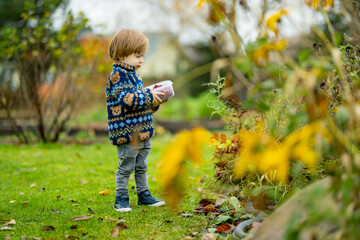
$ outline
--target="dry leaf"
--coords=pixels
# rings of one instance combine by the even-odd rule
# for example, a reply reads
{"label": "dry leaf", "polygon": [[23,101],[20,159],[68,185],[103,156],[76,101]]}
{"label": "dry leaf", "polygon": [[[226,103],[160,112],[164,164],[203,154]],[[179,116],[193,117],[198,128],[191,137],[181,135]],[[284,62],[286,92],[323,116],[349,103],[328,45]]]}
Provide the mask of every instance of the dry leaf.
{"label": "dry leaf", "polygon": [[88,208],[88,211],[92,213],[95,213],[95,211],[94,211],[90,208]]}
{"label": "dry leaf", "polygon": [[40,230],[45,231],[55,231],[55,228],[54,227],[50,225],[47,225],[45,226]]}
{"label": "dry leaf", "polygon": [[80,184],[87,184],[89,182],[82,180],[80,180]]}
{"label": "dry leaf", "polygon": [[23,202],[22,203],[23,206],[28,204],[30,202],[25,201]]}
{"label": "dry leaf", "polygon": [[24,240],[30,239],[33,240],[42,240],[42,238],[35,237],[29,236],[21,236],[21,239]]}
{"label": "dry leaf", "polygon": [[15,230],[15,228],[11,228],[6,226],[2,227],[1,226],[0,231],[14,230]]}
{"label": "dry leaf", "polygon": [[60,212],[55,209],[51,209],[52,214],[53,213],[60,214],[62,213]]}
{"label": "dry leaf", "polygon": [[20,192],[19,195],[25,195],[25,193],[24,192]]}
{"label": "dry leaf", "polygon": [[190,217],[194,216],[194,214],[182,213],[181,216],[186,217]]}
{"label": "dry leaf", "polygon": [[105,196],[109,194],[110,194],[110,193],[109,189],[107,189],[98,193],[100,194],[98,195],[105,195]]}
{"label": "dry leaf", "polygon": [[118,223],[117,225],[120,229],[124,230],[128,230],[128,227],[123,223]]}
{"label": "dry leaf", "polygon": [[11,200],[10,203],[15,203],[17,201],[15,200]]}
{"label": "dry leaf", "polygon": [[16,225],[16,221],[13,219],[12,218],[9,222],[4,224],[5,226],[12,225]]}
{"label": "dry leaf", "polygon": [[118,223],[115,228],[111,231],[111,236],[114,237],[118,237],[119,233],[120,228],[121,229],[124,230],[128,230],[128,227],[123,223]]}
{"label": "dry leaf", "polygon": [[216,240],[217,238],[215,234],[211,233],[208,233],[204,235],[203,236],[201,239],[202,240]]}
{"label": "dry leaf", "polygon": [[117,222],[119,220],[115,219],[108,219],[110,218],[106,219],[106,221],[111,222]]}
{"label": "dry leaf", "polygon": [[118,223],[123,223],[128,222],[124,219],[120,219],[119,218]]}
{"label": "dry leaf", "polygon": [[71,228],[69,229],[74,230],[78,228],[78,225],[73,225],[69,227]]}
{"label": "dry leaf", "polygon": [[119,236],[119,228],[117,225],[111,232],[111,236],[114,237],[114,238]]}
{"label": "dry leaf", "polygon": [[93,217],[93,215],[88,215],[90,216],[80,216],[75,218],[69,219],[73,221],[78,221],[87,220]]}
{"label": "dry leaf", "polygon": [[30,187],[31,188],[35,187],[37,185],[35,184],[31,184]]}
{"label": "dry leaf", "polygon": [[230,232],[231,230],[231,226],[228,224],[222,224],[224,225],[219,225],[216,229],[215,233],[224,233],[226,234]]}

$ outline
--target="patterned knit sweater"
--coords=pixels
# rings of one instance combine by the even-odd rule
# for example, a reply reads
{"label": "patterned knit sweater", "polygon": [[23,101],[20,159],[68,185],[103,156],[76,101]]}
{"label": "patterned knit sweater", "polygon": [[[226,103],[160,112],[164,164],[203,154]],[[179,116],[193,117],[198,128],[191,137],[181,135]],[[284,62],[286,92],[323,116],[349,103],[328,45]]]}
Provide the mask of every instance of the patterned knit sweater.
{"label": "patterned knit sweater", "polygon": [[140,76],[135,72],[135,68],[132,66],[121,62],[113,64],[113,69],[108,79],[106,87],[106,99],[108,120],[109,138],[112,144],[117,145],[134,141],[150,139],[154,134],[153,113],[159,107],[153,108],[153,96],[149,89],[143,88],[143,82]]}

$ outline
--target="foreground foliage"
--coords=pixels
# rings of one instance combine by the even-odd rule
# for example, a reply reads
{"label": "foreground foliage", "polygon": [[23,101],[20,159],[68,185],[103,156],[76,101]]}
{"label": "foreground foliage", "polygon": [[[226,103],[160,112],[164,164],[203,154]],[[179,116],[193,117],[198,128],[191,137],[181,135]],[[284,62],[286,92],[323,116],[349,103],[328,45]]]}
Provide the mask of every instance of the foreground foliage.
{"label": "foreground foliage", "polygon": [[[287,48],[291,42],[281,34],[280,21],[292,14],[292,6],[278,5],[278,1],[265,0],[258,23],[258,37],[253,41],[245,42],[239,33],[234,11],[258,12],[249,7],[250,2],[201,0],[198,4],[200,9],[206,7],[209,12],[208,21],[223,31],[212,38],[214,44],[221,50],[221,57],[213,62],[211,91],[218,99],[208,104],[227,122],[227,127],[233,132],[230,136],[214,135],[212,142],[216,147],[214,154],[216,177],[220,185],[210,184],[211,189],[241,198],[264,200],[285,201],[288,194],[328,175],[332,175],[330,187],[320,185],[318,193],[309,203],[301,206],[304,212],[309,212],[298,226],[292,221],[283,223],[284,234],[279,238],[272,238],[272,234],[260,230],[263,234],[260,239],[304,239],[311,228],[311,239],[358,239],[360,234],[356,229],[360,221],[360,185],[359,124],[360,120],[359,107],[360,94],[359,90],[359,37],[357,32],[360,28],[359,9],[355,1],[339,1],[338,8],[334,8],[334,1],[298,1],[299,6],[309,8],[323,16],[322,25],[312,26],[311,33],[304,35],[293,53],[288,53]],[[332,197],[331,202],[337,205],[326,212],[316,212],[316,206],[321,205],[322,197]],[[323,233],[315,230],[323,226],[327,227]],[[345,29],[345,34],[337,30],[338,25]],[[271,230],[271,225],[278,222],[264,224]],[[225,77],[221,77],[222,69],[226,72]],[[335,218],[338,224],[332,224]]]}

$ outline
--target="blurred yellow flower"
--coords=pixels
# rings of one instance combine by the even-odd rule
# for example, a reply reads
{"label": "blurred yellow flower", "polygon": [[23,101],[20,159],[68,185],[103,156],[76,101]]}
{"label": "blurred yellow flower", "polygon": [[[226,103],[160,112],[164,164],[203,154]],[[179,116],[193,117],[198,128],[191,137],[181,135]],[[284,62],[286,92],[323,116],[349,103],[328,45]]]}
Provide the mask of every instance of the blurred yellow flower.
{"label": "blurred yellow flower", "polygon": [[279,41],[271,43],[268,42],[262,45],[253,52],[253,59],[256,64],[260,65],[266,63],[269,58],[269,52],[272,51],[280,51],[284,49],[287,45],[288,43],[286,39],[284,39]]}
{"label": "blurred yellow flower", "polygon": [[265,129],[260,129],[256,131],[242,130],[238,133],[240,140],[241,148],[240,153],[237,158],[234,170],[235,175],[239,177],[243,177],[247,174],[255,173],[266,174],[270,181],[281,182],[287,182],[292,160],[301,161],[306,167],[310,168],[315,167],[318,162],[318,156],[314,147],[319,136],[323,139],[330,140],[330,134],[326,128],[319,122],[314,122],[303,127],[292,133],[281,142],[276,141],[274,138],[266,134]]}
{"label": "blurred yellow flower", "polygon": [[265,150],[267,151],[264,151],[263,155],[259,163],[259,171],[263,173],[268,173],[268,177],[269,177],[271,181],[283,182],[287,182],[288,172],[289,174],[290,166],[289,155],[287,151],[284,151],[283,149],[276,147],[278,148],[270,148]]}
{"label": "blurred yellow flower", "polygon": [[305,3],[310,7],[312,6],[313,7],[317,10],[321,9],[322,8],[329,7],[334,5],[334,0],[305,0]]}
{"label": "blurred yellow flower", "polygon": [[199,0],[197,6],[198,8],[202,8],[203,4],[207,3],[211,3],[218,2],[221,0]]}
{"label": "blurred yellow flower", "polygon": [[201,127],[197,127],[187,131],[182,131],[176,134],[173,139],[164,149],[161,154],[159,174],[159,182],[163,189],[167,194],[167,201],[171,207],[176,208],[179,201],[180,201],[186,180],[185,178],[186,174],[186,170],[184,166],[186,160],[188,159],[197,164],[201,163],[202,145],[209,142],[211,135],[209,131]]}
{"label": "blurred yellow flower", "polygon": [[279,11],[267,18],[266,25],[268,29],[275,33],[276,36],[278,36],[278,32],[279,32],[277,25],[281,18],[284,14],[288,14],[288,11],[284,9],[283,9]]}

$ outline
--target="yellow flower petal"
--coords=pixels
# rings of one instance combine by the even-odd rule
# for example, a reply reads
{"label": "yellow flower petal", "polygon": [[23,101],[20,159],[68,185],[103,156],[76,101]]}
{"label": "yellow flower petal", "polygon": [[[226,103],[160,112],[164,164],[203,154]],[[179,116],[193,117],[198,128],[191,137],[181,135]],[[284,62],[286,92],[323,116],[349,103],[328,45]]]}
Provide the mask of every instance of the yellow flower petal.
{"label": "yellow flower petal", "polygon": [[288,11],[284,9],[282,9],[269,17],[266,22],[266,25],[268,29],[275,33],[276,36],[278,36],[278,31],[277,24],[280,20],[280,19],[284,14],[288,14]]}

